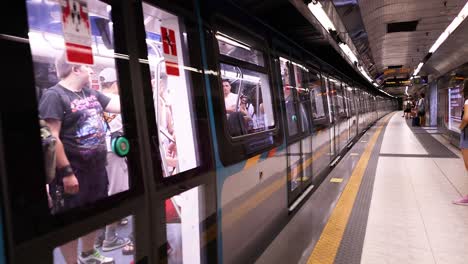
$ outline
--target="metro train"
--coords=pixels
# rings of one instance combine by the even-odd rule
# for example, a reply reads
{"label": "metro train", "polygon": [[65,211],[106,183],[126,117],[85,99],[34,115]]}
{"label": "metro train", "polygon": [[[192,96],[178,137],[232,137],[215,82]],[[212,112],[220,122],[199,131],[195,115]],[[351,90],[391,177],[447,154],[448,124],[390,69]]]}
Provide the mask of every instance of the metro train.
{"label": "metro train", "polygon": [[[11,263],[65,263],[62,245],[124,218],[130,221],[119,233],[132,237],[129,251],[97,249],[104,255],[113,257],[115,263],[250,263],[255,261],[306,200],[319,186],[333,167],[360,136],[379,119],[398,108],[398,102],[366,84],[353,80],[294,41],[231,1],[176,1],[22,0],[2,8],[1,56],[4,64],[0,124],[0,169],[2,193],[2,215],[4,260]],[[62,82],[56,62],[59,56],[65,56],[74,70],[88,64],[89,89],[102,91],[102,71],[113,68],[117,76],[123,134],[130,146],[123,171],[129,186],[102,199],[63,210],[50,210],[58,196],[43,186],[62,184],[57,175],[52,183],[47,181],[39,122],[42,113],[39,104],[50,87]],[[74,136],[80,140],[90,136],[89,127],[83,126]]]}

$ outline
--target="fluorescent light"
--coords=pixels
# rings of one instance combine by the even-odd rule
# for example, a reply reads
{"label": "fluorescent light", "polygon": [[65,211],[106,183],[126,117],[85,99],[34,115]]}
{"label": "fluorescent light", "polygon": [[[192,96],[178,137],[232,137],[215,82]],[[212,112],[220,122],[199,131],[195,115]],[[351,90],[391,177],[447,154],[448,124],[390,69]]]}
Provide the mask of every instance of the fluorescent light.
{"label": "fluorescent light", "polygon": [[358,60],[356,56],[352,51],[347,44],[341,43],[340,42],[339,46],[343,51],[347,57],[351,60],[352,63],[358,62]]}
{"label": "fluorescent light", "polygon": [[408,97],[408,93],[407,90],[408,92],[408,87],[407,85],[405,89],[405,93]]}
{"label": "fluorescent light", "polygon": [[421,69],[423,65],[422,61],[421,64],[420,62],[415,70],[413,75],[417,75]]}
{"label": "fluorescent light", "polygon": [[215,34],[217,39],[229,44],[245,49],[251,51],[250,46],[237,40],[227,36],[219,32]]}
{"label": "fluorescent light", "polygon": [[460,12],[453,20],[449,25],[439,37],[429,50],[429,53],[434,53],[449,36],[450,34],[454,32],[459,25],[463,22],[468,15],[468,1],[464,6]]}
{"label": "fluorescent light", "polygon": [[316,18],[327,31],[330,30],[335,30],[336,32],[336,28],[334,26],[334,25],[327,15],[323,9],[321,4],[320,3],[320,2],[315,3],[317,4],[310,3],[308,6],[309,9]]}

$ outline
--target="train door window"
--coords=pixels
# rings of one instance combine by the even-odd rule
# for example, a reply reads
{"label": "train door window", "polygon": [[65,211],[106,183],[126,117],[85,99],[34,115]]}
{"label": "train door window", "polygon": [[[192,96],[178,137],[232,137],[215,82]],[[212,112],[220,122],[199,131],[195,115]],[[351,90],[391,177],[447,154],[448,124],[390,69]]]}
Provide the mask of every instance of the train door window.
{"label": "train door window", "polygon": [[204,186],[202,185],[173,196],[165,200],[165,211],[167,247],[167,263],[189,263],[197,264],[201,263],[201,257],[200,244],[201,240],[200,235],[200,219],[203,219],[202,211],[199,205],[203,203],[202,195]]}
{"label": "train door window", "polygon": [[310,126],[310,99],[309,92],[305,85],[306,77],[308,73],[308,69],[301,65],[293,62],[293,67],[295,83],[295,88],[297,95],[299,103],[299,115],[301,122],[301,133],[305,133],[309,132]]}
{"label": "train door window", "polygon": [[280,67],[282,83],[283,87],[284,97],[286,109],[286,116],[287,120],[288,132],[289,136],[293,136],[299,133],[299,126],[297,121],[296,104],[293,91],[294,87],[291,82],[290,69],[290,62],[284,58],[280,58]]}
{"label": "train door window", "polygon": [[217,32],[216,37],[220,54],[220,64],[221,82],[223,90],[225,115],[225,123],[231,137],[237,137],[266,131],[274,129],[275,124],[270,83],[264,61],[264,53],[241,41],[231,36]]}
{"label": "train door window", "polygon": [[[95,250],[101,255],[100,262],[98,262],[97,253],[94,258],[93,258],[82,253],[80,255],[78,263],[69,251],[69,241],[53,250],[53,264],[81,263],[113,263],[117,264],[126,263],[134,263],[134,253],[136,249],[136,245],[133,241],[133,230],[132,228],[134,220],[133,215],[128,215],[116,223],[110,223],[106,226],[103,226],[98,229],[93,231],[84,237],[96,236],[94,243]],[[77,246],[79,247],[79,252],[83,252],[85,247],[84,242]]]}
{"label": "train door window", "polygon": [[161,157],[163,176],[167,178],[200,166],[200,162],[197,154],[198,142],[198,136],[196,132],[195,113],[193,104],[192,83],[190,76],[190,67],[186,67],[189,57],[187,39],[183,20],[177,16],[156,7],[143,3],[143,12],[146,35],[146,42],[148,50],[148,61],[150,69],[155,117],[158,130],[159,150]]}
{"label": "train door window", "polygon": [[309,75],[308,88],[310,92],[311,101],[312,103],[312,118],[315,120],[322,119],[326,118],[326,116],[324,104],[323,100],[324,100],[325,93],[322,88],[321,83],[320,76],[316,73],[311,72]]}
{"label": "train door window", "polygon": [[[27,4],[29,31],[28,35],[33,61],[40,117],[42,126],[41,133],[47,147],[57,143],[57,154],[51,153],[44,156],[47,179],[47,191],[52,200],[50,207],[52,213],[61,213],[79,207],[85,206],[129,189],[129,182],[127,161],[124,157],[129,151],[129,141],[124,137],[126,124],[125,113],[121,115],[120,96],[122,89],[131,89],[118,86],[120,77],[116,70],[113,42],[113,25],[110,16],[111,6],[98,0],[80,1],[40,1],[26,0]],[[64,152],[60,151],[60,145],[64,147]],[[55,141],[49,135],[55,136]]]}

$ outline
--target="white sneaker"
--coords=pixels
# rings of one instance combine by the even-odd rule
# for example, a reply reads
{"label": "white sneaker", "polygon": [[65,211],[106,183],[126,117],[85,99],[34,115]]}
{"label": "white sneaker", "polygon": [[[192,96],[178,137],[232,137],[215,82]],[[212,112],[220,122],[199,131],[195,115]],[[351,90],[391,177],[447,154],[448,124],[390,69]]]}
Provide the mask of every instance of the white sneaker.
{"label": "white sneaker", "polygon": [[80,253],[79,260],[79,264],[113,264],[115,263],[113,258],[102,256],[98,250],[94,250],[94,253],[87,256],[88,257],[83,257]]}

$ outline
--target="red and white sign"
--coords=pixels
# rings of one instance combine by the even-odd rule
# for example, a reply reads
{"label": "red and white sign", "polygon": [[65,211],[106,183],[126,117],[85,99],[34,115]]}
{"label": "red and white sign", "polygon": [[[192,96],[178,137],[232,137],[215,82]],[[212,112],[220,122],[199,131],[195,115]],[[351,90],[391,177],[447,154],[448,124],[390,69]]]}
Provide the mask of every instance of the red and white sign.
{"label": "red and white sign", "polygon": [[88,13],[88,6],[86,0],[62,0],[60,1],[62,8],[62,24],[66,53],[68,62],[73,63],[86,64],[91,65],[95,62],[93,60],[92,47],[91,28]]}
{"label": "red and white sign", "polygon": [[175,35],[175,31],[171,29],[169,29],[165,27],[161,27],[161,35],[163,46],[163,54],[165,61],[166,69],[166,73],[169,75],[179,76],[180,75],[179,71],[177,51],[176,40]]}

